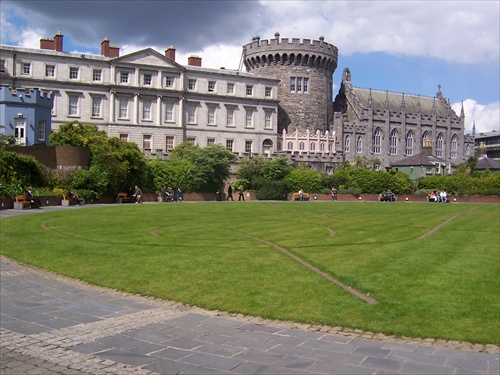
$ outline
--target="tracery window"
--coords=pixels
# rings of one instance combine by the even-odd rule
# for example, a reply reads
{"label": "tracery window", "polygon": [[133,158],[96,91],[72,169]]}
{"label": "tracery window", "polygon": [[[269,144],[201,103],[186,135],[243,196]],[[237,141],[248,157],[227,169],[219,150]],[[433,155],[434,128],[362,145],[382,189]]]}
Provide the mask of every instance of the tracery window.
{"label": "tracery window", "polygon": [[381,128],[377,128],[374,133],[373,138],[373,153],[376,154],[380,154],[381,152],[381,147],[382,133],[380,129]]}
{"label": "tracery window", "polygon": [[358,154],[361,153],[362,153],[362,137],[360,136],[358,136],[357,140],[356,151]]}
{"label": "tracery window", "polygon": [[391,155],[395,155],[397,154],[397,150],[398,142],[397,144],[398,137],[398,133],[396,129],[394,129],[391,131],[390,140],[390,149],[389,151]]}
{"label": "tracery window", "polygon": [[454,134],[451,139],[450,157],[453,159],[457,158],[458,140],[458,138],[456,134]]}
{"label": "tracery window", "polygon": [[413,154],[413,138],[414,136],[413,131],[409,130],[407,134],[406,139],[405,154],[408,156],[412,156]]}
{"label": "tracery window", "polygon": [[350,152],[350,135],[346,135],[344,141],[344,150],[346,153]]}
{"label": "tracery window", "polygon": [[444,137],[442,133],[439,133],[437,138],[436,141],[436,156],[439,157],[443,157],[444,153]]}

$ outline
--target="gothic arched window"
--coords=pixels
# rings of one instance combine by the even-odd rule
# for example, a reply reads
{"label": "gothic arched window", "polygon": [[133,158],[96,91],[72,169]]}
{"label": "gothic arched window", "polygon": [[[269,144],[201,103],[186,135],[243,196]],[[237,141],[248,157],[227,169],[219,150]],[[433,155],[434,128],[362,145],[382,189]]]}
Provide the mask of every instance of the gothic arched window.
{"label": "gothic arched window", "polygon": [[390,138],[390,154],[392,155],[396,155],[397,153],[397,149],[398,143],[397,141],[398,137],[398,133],[396,129],[394,129],[391,131]]}
{"label": "gothic arched window", "polygon": [[358,136],[356,144],[356,153],[362,153],[362,137],[360,136]]}
{"label": "gothic arched window", "polygon": [[293,151],[293,142],[291,141],[290,140],[287,144],[287,150],[289,151]]}
{"label": "gothic arched window", "polygon": [[429,140],[429,134],[426,130],[422,135],[422,147],[425,146],[426,142],[424,142]]}
{"label": "gothic arched window", "polygon": [[470,156],[470,145],[467,145],[465,149],[465,157],[468,159]]}
{"label": "gothic arched window", "polygon": [[436,140],[436,156],[439,157],[443,157],[444,153],[445,155],[444,144],[444,138],[443,133],[439,133]]}
{"label": "gothic arched window", "polygon": [[304,142],[300,142],[299,145],[299,150],[301,151],[305,150],[305,144]]}
{"label": "gothic arched window", "polygon": [[311,142],[310,145],[310,151],[315,151],[315,142]]}
{"label": "gothic arched window", "polygon": [[405,152],[406,156],[412,156],[413,154],[413,141],[414,135],[413,131],[409,130],[407,134],[406,139]]}
{"label": "gothic arched window", "polygon": [[381,132],[380,128],[377,128],[374,133],[373,138],[373,153],[376,154],[380,154],[381,152],[382,130]]}
{"label": "gothic arched window", "polygon": [[346,153],[350,152],[350,135],[346,135],[344,141],[344,150]]}
{"label": "gothic arched window", "polygon": [[453,159],[457,158],[458,140],[458,138],[456,134],[454,134],[451,139],[450,153],[450,157]]}

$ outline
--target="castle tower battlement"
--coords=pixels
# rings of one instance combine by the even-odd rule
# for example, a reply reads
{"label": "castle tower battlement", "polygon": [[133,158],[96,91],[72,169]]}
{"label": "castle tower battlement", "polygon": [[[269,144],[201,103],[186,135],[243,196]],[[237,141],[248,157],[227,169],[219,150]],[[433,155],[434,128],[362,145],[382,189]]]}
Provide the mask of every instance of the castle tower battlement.
{"label": "castle tower battlement", "polygon": [[38,106],[43,107],[52,108],[53,104],[53,94],[45,91],[42,91],[37,88],[25,89],[19,88],[11,90],[7,85],[0,85],[0,102],[4,103],[24,105],[29,104]]}
{"label": "castle tower battlement", "polygon": [[317,40],[293,38],[280,38],[280,33],[275,33],[275,39],[262,40],[256,35],[251,42],[243,46],[243,61],[247,71],[272,78],[277,78],[281,81],[278,87],[278,96],[280,100],[278,115],[278,132],[285,130],[290,133],[296,130],[303,132],[307,130],[325,132],[329,130],[333,124],[333,100],[332,96],[333,84],[333,74],[337,68],[338,54],[338,48],[332,44],[325,42],[323,36]]}

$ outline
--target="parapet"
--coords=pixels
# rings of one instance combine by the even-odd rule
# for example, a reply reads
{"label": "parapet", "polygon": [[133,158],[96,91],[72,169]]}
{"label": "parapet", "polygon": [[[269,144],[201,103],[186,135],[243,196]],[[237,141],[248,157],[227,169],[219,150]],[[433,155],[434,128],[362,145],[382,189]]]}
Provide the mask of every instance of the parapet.
{"label": "parapet", "polygon": [[37,88],[23,89],[22,88],[12,89],[6,85],[0,85],[0,101],[4,102],[26,104],[31,104],[35,105],[52,107],[53,103],[53,94],[49,92],[43,91]]}
{"label": "parapet", "polygon": [[287,51],[302,51],[312,53],[321,53],[337,57],[338,53],[338,49],[335,45],[325,42],[322,36],[317,40],[294,38],[290,39],[288,38],[280,38],[280,33],[275,33],[275,38],[268,40],[261,40],[259,36],[254,36],[251,42],[243,46],[247,53],[256,53],[260,54],[262,53],[266,54],[270,52]]}

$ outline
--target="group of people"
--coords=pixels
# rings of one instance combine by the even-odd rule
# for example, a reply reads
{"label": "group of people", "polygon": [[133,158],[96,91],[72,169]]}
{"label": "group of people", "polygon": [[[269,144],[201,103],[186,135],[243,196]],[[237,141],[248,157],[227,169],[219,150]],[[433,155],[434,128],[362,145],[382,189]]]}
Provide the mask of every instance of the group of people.
{"label": "group of people", "polygon": [[170,187],[163,186],[160,191],[160,195],[162,200],[162,202],[166,202],[170,201],[175,202],[182,201],[183,199],[183,194],[181,188],[173,189]]}
{"label": "group of people", "polygon": [[396,197],[394,193],[389,189],[386,189],[388,190],[384,190],[380,195],[379,193],[379,201],[387,201],[392,202],[396,200]]}
{"label": "group of people", "polygon": [[[230,184],[227,190],[226,201],[230,201],[228,200],[234,201],[233,194],[233,188],[231,184]],[[244,194],[244,190],[243,186],[240,185],[238,189],[238,201],[245,201]],[[222,194],[221,190],[217,190],[215,194],[216,196],[216,201],[222,201]]]}
{"label": "group of people", "polygon": [[[37,209],[41,209],[42,208],[42,204],[39,198],[35,196],[33,192],[33,188],[31,186],[27,188],[26,193],[26,199],[30,202],[31,206],[31,208]],[[74,202],[75,206],[79,206],[83,205],[83,200],[79,199],[78,195],[73,192],[71,188],[68,188],[67,192],[67,196],[68,200],[70,200]]]}
{"label": "group of people", "polygon": [[428,196],[428,201],[431,202],[439,202],[448,203],[449,201],[446,191],[442,190],[444,191],[432,191]]}

